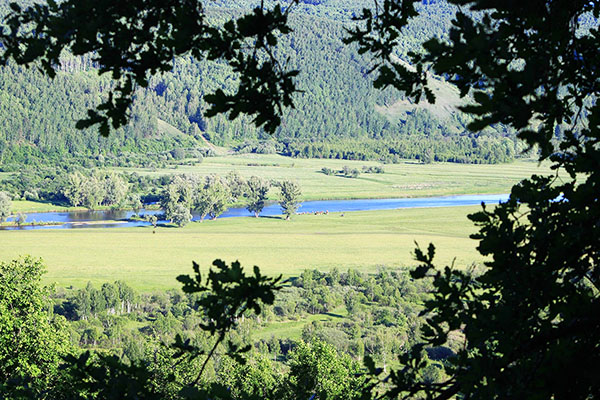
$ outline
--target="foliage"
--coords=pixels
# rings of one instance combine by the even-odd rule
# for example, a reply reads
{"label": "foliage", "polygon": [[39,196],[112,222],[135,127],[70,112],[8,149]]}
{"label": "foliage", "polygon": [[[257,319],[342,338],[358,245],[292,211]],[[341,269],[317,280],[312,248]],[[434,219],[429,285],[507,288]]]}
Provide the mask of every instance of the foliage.
{"label": "foliage", "polygon": [[71,205],[76,206],[82,205],[90,209],[94,209],[100,205],[111,206],[116,206],[123,205],[127,196],[128,190],[128,184],[124,181],[122,177],[114,173],[102,173],[96,172],[88,176],[76,171],[68,175],[65,185],[62,189],[62,193]]}
{"label": "foliage", "polygon": [[[66,343],[66,328],[60,318],[49,319],[49,315],[44,309],[47,299],[39,281],[43,270],[39,261],[25,259],[0,265],[0,278],[5,288],[0,299],[0,338],[2,342],[2,368],[0,372],[0,393],[9,397],[38,398],[39,393],[54,398],[108,399],[171,398],[186,398],[193,393],[205,392],[199,385],[199,380],[218,346],[237,325],[244,314],[261,314],[263,306],[273,304],[275,292],[280,290],[280,278],[274,279],[263,277],[255,266],[253,276],[247,276],[238,262],[234,262],[230,267],[220,260],[213,262],[218,271],[210,270],[205,284],[201,278],[198,265],[194,263],[195,277],[179,276],[185,293],[198,295],[189,299],[195,308],[201,311],[200,328],[215,339],[210,351],[179,335],[175,335],[175,342],[170,348],[156,343],[145,362],[132,357],[128,363],[116,355],[104,352],[94,354],[88,351],[78,355],[68,353]],[[101,291],[89,286],[78,293],[75,300],[78,317],[91,318],[96,312],[101,321],[113,320],[107,328],[116,321],[108,316],[117,310],[121,302],[121,312],[131,312],[130,303],[136,301],[130,288],[119,282],[103,285]],[[242,362],[240,354],[247,350],[229,341],[229,348],[226,354]],[[210,389],[204,394],[213,399],[219,388]],[[201,355],[207,355],[202,365],[194,360]],[[62,373],[57,372],[63,357]],[[113,337],[116,331],[108,329]],[[63,311],[70,308],[63,304]]]}
{"label": "foliage", "polygon": [[[296,399],[295,390],[335,393],[352,388],[354,394],[362,380],[358,376],[360,359],[367,354],[384,364],[415,342],[421,325],[418,315],[430,284],[425,281],[413,282],[405,270],[382,270],[372,276],[354,270],[323,272],[308,269],[293,284],[278,291],[273,304],[264,304],[260,314],[245,313],[228,335],[228,340],[240,347],[251,345],[253,349],[243,357],[248,361],[242,364],[217,351],[206,367],[196,388],[210,390],[212,398],[235,399],[261,398],[274,399]],[[215,341],[209,335],[197,330],[198,324],[206,320],[203,310],[197,308],[198,293],[185,294],[177,290],[149,293],[136,293],[122,282],[104,283],[99,290],[91,285],[55,298],[62,302],[56,312],[67,317],[73,343],[82,350],[89,349],[104,355],[114,354],[124,360],[148,365],[146,383],[138,381],[139,374],[130,369],[113,371],[115,377],[131,371],[131,387],[144,389],[154,396],[165,398],[182,398],[180,392],[198,376],[204,360],[200,357],[182,362],[172,357],[180,352],[177,348],[166,347],[161,343],[173,343],[178,334],[207,354]],[[117,364],[106,365],[106,360],[93,355],[86,362],[91,369],[102,380]],[[340,309],[343,297],[354,300],[353,309],[343,318]],[[436,360],[444,360],[452,350],[438,348]],[[297,335],[285,329],[290,320],[298,321]],[[317,315],[312,314],[314,300],[320,308]],[[96,389],[106,387],[106,383],[97,383]],[[83,389],[85,384],[78,384],[78,388]]]}
{"label": "foliage", "polygon": [[343,176],[351,178],[356,178],[360,175],[360,171],[359,170],[355,168],[353,169],[346,165],[345,165],[340,172]]}
{"label": "foliage", "polygon": [[322,173],[326,175],[333,175],[334,171],[330,168],[326,167],[323,167],[321,170]]}
{"label": "foliage", "polygon": [[[387,329],[396,333],[388,343],[389,351],[396,352],[403,347],[395,342],[396,338],[402,343],[414,334],[405,334],[416,328],[403,323],[407,317],[416,318],[424,293],[424,285],[412,283],[405,271],[382,271],[373,277],[356,271],[323,273],[316,271],[306,271],[293,285],[282,288],[270,278],[244,275],[242,267],[235,263],[230,267],[219,261],[214,261],[219,270],[210,272],[206,285],[199,276],[179,278],[191,292],[171,291],[140,294],[122,282],[106,283],[97,288],[90,284],[81,289],[55,292],[55,312],[66,317],[70,322],[54,328],[61,337],[69,336],[79,351],[64,358],[61,373],[48,383],[40,383],[39,388],[54,398],[61,396],[68,398],[170,398],[177,399],[201,396],[218,399],[280,398],[296,399],[296,391],[338,397],[355,397],[361,382],[357,358],[362,356],[359,343],[363,343],[368,353],[375,356],[380,352],[372,343],[381,340],[378,331],[382,326],[377,317],[383,308],[389,311]],[[311,296],[330,296],[322,312],[327,313],[340,305],[340,298],[344,293],[358,300],[360,305],[346,318],[326,324],[306,322],[306,342],[293,343],[282,339],[258,339],[249,333],[292,318],[303,318],[310,309]],[[219,346],[215,341],[225,330],[227,346]],[[241,360],[240,355],[249,345],[254,349]],[[335,338],[350,337],[356,345]],[[292,369],[282,369],[280,361],[286,362]],[[260,314],[256,314],[256,302],[260,302]],[[270,288],[278,294],[271,299]],[[201,355],[207,356],[216,348],[211,357],[202,359]],[[273,354],[283,357],[269,360]],[[20,392],[32,397],[31,391]],[[196,330],[199,325],[206,331]],[[162,343],[175,343],[168,347]],[[360,296],[364,292],[370,297]]]}
{"label": "foliage", "polygon": [[414,272],[413,277],[434,276],[434,299],[427,303],[428,327],[425,331],[426,342],[435,346],[445,343],[451,331],[461,330],[465,336],[465,345],[444,369],[450,378],[439,384],[424,380],[421,371],[426,364],[418,347],[401,359],[403,367],[389,376],[392,387],[386,393],[391,397],[446,399],[455,395],[471,399],[514,398],[595,398],[600,391],[597,380],[600,319],[597,312],[600,304],[598,275],[600,232],[598,198],[600,147],[599,105],[593,100],[598,94],[597,62],[598,26],[582,27],[586,15],[600,16],[600,4],[595,2],[509,3],[498,1],[450,1],[478,13],[457,12],[447,40],[432,39],[424,44],[423,52],[410,54],[414,70],[394,59],[392,52],[400,31],[416,13],[413,1],[389,1],[375,13],[367,9],[357,19],[366,23],[350,31],[348,42],[357,42],[361,51],[375,55],[378,87],[392,85],[418,99],[423,96],[432,103],[435,95],[427,85],[427,69],[443,74],[460,89],[462,95],[472,94],[474,102],[461,108],[476,117],[469,127],[479,130],[499,122],[512,126],[527,144],[541,148],[541,160],[548,158],[553,162],[553,168],[567,172],[567,178],[534,176],[513,187],[510,200],[491,211],[485,209],[469,217],[481,228],[474,238],[479,240],[479,252],[491,258],[480,277],[448,267],[441,271],[433,266],[434,247],[430,246],[426,254],[417,248],[417,259],[423,264]]}
{"label": "foliage", "polygon": [[[188,54],[169,60],[172,71],[150,76],[148,86],[136,88],[127,124],[111,132],[109,138],[98,138],[95,129],[76,130],[72,118],[85,115],[87,109],[105,101],[107,92],[115,86],[107,76],[97,76],[98,67],[93,55],[77,56],[64,51],[55,67],[57,74],[51,81],[34,68],[26,68],[10,62],[0,69],[0,120],[0,159],[3,169],[17,169],[24,164],[69,162],[84,165],[159,166],[183,155],[187,161],[209,153],[205,139],[214,144],[230,146],[240,150],[264,154],[277,152],[291,156],[395,162],[402,158],[420,159],[427,148],[431,149],[433,160],[466,163],[496,163],[510,161],[521,152],[512,131],[501,124],[480,133],[468,133],[465,126],[471,119],[459,113],[441,117],[426,110],[414,110],[412,105],[403,112],[394,111],[398,105],[408,101],[397,91],[374,91],[367,73],[371,62],[366,55],[356,54],[355,48],[343,46],[344,28],[369,0],[330,0],[324,3],[290,11],[288,23],[293,32],[279,36],[276,55],[286,69],[303,71],[294,80],[303,93],[294,95],[295,109],[290,109],[282,115],[282,124],[271,137],[251,125],[245,116],[229,122],[223,115],[207,119],[204,114],[210,106],[202,95],[221,89],[228,94],[234,93],[240,82],[225,63],[198,59]],[[415,48],[420,41],[432,35],[445,37],[454,8],[442,1],[421,8],[422,15],[402,34],[401,53]],[[202,2],[207,21],[219,27],[230,19],[237,19],[241,12],[250,12],[255,5],[241,0],[233,8],[228,2]],[[0,14],[11,13],[6,0],[0,0]],[[349,116],[353,118],[330,118],[331,114]],[[24,9],[31,3],[19,0],[19,5]],[[166,10],[170,4],[161,4]]]}
{"label": "foliage", "polygon": [[[501,123],[517,131],[518,136],[541,150],[541,160],[549,158],[557,169],[568,172],[566,180],[535,176],[514,187],[509,201],[492,211],[483,210],[470,218],[480,226],[480,253],[491,256],[480,277],[448,267],[440,272],[433,267],[434,248],[415,252],[422,265],[412,275],[417,278],[433,275],[435,298],[427,303],[428,327],[424,329],[426,343],[437,346],[445,344],[452,332],[460,331],[464,336],[464,346],[445,363],[439,364],[444,372],[436,375],[420,343],[400,358],[401,369],[391,372],[382,387],[384,397],[446,399],[455,396],[473,399],[508,398],[595,398],[600,391],[597,378],[600,323],[598,317],[599,213],[600,106],[595,102],[599,89],[597,73],[599,26],[581,26],[587,15],[600,18],[600,3],[587,1],[509,2],[482,0],[449,0],[459,7],[447,37],[437,37],[426,42],[422,51],[407,52],[411,67],[397,55],[403,30],[418,13],[413,0],[386,0],[374,10],[365,9],[351,29],[346,43],[357,43],[360,52],[375,55],[376,88],[392,86],[406,93],[411,100],[434,102],[436,96],[431,87],[430,70],[457,86],[462,94],[472,99],[460,108],[475,118],[468,124],[472,130],[482,130]],[[251,24],[265,16],[263,8],[256,8],[253,14],[209,31],[214,58],[233,56],[233,70],[242,72],[238,94],[229,96],[221,90],[207,99],[215,104],[211,113],[230,111],[234,117],[241,112],[258,113],[255,121],[273,131],[280,120],[277,105],[289,105],[293,74],[264,74],[268,95],[260,101],[251,102],[264,73],[259,60],[273,60],[270,54],[262,58],[242,53],[241,42],[256,35],[254,47],[264,51],[277,42],[268,29],[288,33],[287,14],[276,5],[272,25]],[[59,64],[58,53],[70,35],[59,36],[57,42],[44,46],[57,32],[55,27],[73,26],[51,18],[78,6],[70,2],[35,7],[20,15],[19,6],[8,20],[11,34],[2,33],[7,55],[25,63],[39,57],[49,73]],[[231,286],[211,286],[217,297],[205,296],[216,305],[205,303],[207,314],[214,317],[200,326],[217,337],[209,357],[242,315],[248,293],[237,293]],[[134,77],[145,86],[147,69],[130,62],[130,42],[123,41],[124,57],[109,58],[101,64],[111,68],[116,79],[125,66],[125,80],[116,88],[126,95],[114,104],[111,96],[105,106],[107,116],[91,113],[88,123],[100,122],[106,134],[110,117],[114,126],[122,125]],[[50,36],[44,37],[44,29],[38,29],[22,43],[15,35],[22,23],[48,23]],[[113,18],[105,29],[141,30],[130,20]],[[364,396],[379,386],[379,371],[368,358],[366,365],[372,377]],[[179,338],[175,346],[183,353],[207,354]],[[315,309],[336,300],[318,292],[309,305]],[[196,265],[197,279],[183,279],[190,291],[204,291]],[[435,159],[434,151],[427,150],[418,158],[427,164]],[[296,211],[293,199],[283,208],[288,217]],[[156,69],[173,56],[174,51],[165,51],[168,57],[158,58]],[[231,309],[219,303],[219,293],[232,302]],[[249,26],[267,26],[267,31],[248,31]],[[18,54],[20,44],[30,45],[24,55]],[[153,18],[153,7],[140,16]],[[220,276],[230,283],[224,265]],[[385,326],[389,320],[383,311],[380,319]],[[335,385],[330,387],[334,396],[340,393]],[[81,44],[83,51],[91,51],[86,42]],[[174,50],[188,51],[187,44]],[[98,38],[92,29],[92,45]],[[268,300],[273,292],[261,292]],[[175,39],[168,37],[166,50]],[[239,347],[231,342],[235,355]],[[254,106],[263,107],[263,116]]]}
{"label": "foliage", "polygon": [[281,207],[283,213],[288,221],[291,216],[295,214],[300,205],[299,202],[301,193],[299,185],[295,182],[286,180],[278,183],[280,190],[280,196],[279,203]]}
{"label": "foliage", "polygon": [[218,177],[208,177],[205,184],[204,189],[203,197],[208,204],[204,206],[204,210],[211,219],[215,219],[227,210],[229,204],[232,196],[230,187]]}
{"label": "foliage", "polygon": [[11,209],[11,199],[9,195],[5,192],[0,192],[0,222],[4,222],[10,215]]}
{"label": "foliage", "polygon": [[189,210],[191,208],[194,196],[194,187],[191,178],[177,175],[171,179],[171,182],[163,191],[160,202],[161,207],[165,213],[165,217],[173,222],[176,218],[180,222],[186,221],[182,224],[184,225],[192,219]]}
{"label": "foliage", "polygon": [[[16,3],[11,4],[11,12],[4,18],[5,26],[0,33],[3,50],[0,60],[4,65],[11,59],[22,65],[29,65],[38,59],[44,72],[51,77],[55,76],[62,52],[67,49],[75,56],[92,54],[92,61],[100,65],[99,74],[109,73],[116,84],[109,92],[106,100],[94,110],[88,110],[88,118],[78,121],[79,129],[98,124],[102,136],[108,136],[111,127],[116,129],[126,124],[128,109],[132,104],[136,86],[148,87],[150,74],[171,70],[173,57],[189,54],[198,59],[222,60],[228,63],[240,79],[236,94],[227,94],[220,89],[204,97],[213,107],[207,111],[209,116],[230,111],[232,119],[241,113],[255,115],[254,122],[272,133],[277,127],[283,107],[292,105],[291,95],[295,90],[293,79],[299,72],[284,70],[273,54],[272,49],[278,42],[278,34],[286,34],[291,31],[287,24],[289,6],[284,12],[279,5],[269,10],[263,6],[257,7],[250,13],[220,26],[214,26],[208,19],[202,2],[184,0],[167,3],[142,1],[122,3],[107,0],[92,7],[79,1],[51,2],[23,8]],[[66,28],[79,22],[83,14],[88,21],[102,21],[97,24],[80,29]],[[253,51],[247,52],[246,47],[251,47]]]}
{"label": "foliage", "polygon": [[231,400],[274,400],[278,398],[276,391],[279,387],[281,378],[275,374],[275,367],[274,363],[264,356],[254,354],[252,359],[244,364],[240,364],[228,359],[223,359],[223,365],[218,374],[218,381],[223,387],[227,388],[228,396]]}
{"label": "foliage", "polygon": [[190,209],[181,204],[177,204],[172,211],[171,215],[171,219],[173,223],[175,223],[178,227],[182,227],[188,224],[192,219],[192,215],[189,210]]}
{"label": "foliage", "polygon": [[[225,340],[226,334],[238,324],[238,321],[248,310],[260,315],[263,304],[273,304],[275,292],[281,289],[280,283],[282,277],[274,278],[268,278],[261,275],[258,267],[254,267],[254,276],[246,276],[239,262],[232,263],[231,267],[221,260],[215,260],[213,264],[218,271],[210,270],[205,284],[202,282],[202,278],[198,264],[194,263],[193,267],[195,274],[193,278],[187,275],[181,275],[176,278],[183,284],[183,292],[188,293],[207,293],[196,303],[203,311],[207,321],[200,324],[200,328],[216,338],[214,344],[207,356],[194,383],[198,382],[209,360],[216,350],[219,344]],[[188,358],[193,359],[205,353],[203,349],[191,345],[189,340],[185,341],[178,335],[173,348],[181,350],[177,357],[187,356]],[[237,360],[243,360],[239,354],[249,351],[249,346],[239,349],[233,342],[229,341],[229,354]]]}
{"label": "foliage", "polygon": [[39,259],[26,257],[15,261],[0,263],[0,322],[0,395],[5,398],[20,396],[42,396],[43,392],[53,388],[57,383],[61,358],[70,351],[63,317],[53,315],[47,306],[51,288],[42,287],[40,283],[44,268]]}
{"label": "foliage", "polygon": [[363,380],[359,373],[360,369],[359,364],[346,355],[339,355],[333,346],[319,341],[311,343],[300,342],[290,357],[289,393],[287,399],[306,399],[310,398],[327,399],[360,399]]}
{"label": "foliage", "polygon": [[247,182],[248,191],[247,196],[247,203],[246,208],[249,212],[254,213],[255,217],[258,217],[263,208],[265,207],[268,194],[270,187],[269,183],[256,176],[252,176]]}

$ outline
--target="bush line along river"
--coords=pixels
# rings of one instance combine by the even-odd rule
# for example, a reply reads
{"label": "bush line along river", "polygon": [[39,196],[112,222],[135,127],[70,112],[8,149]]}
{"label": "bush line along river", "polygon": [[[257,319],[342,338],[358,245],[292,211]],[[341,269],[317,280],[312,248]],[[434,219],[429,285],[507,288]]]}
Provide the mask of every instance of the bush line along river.
{"label": "bush line along river", "polygon": [[[381,199],[341,200],[309,201],[301,203],[298,213],[317,213],[386,210],[404,208],[437,207],[447,207],[477,205],[483,202],[490,204],[506,201],[510,195],[506,194],[466,195],[414,198]],[[147,221],[130,221],[135,211],[119,210],[105,210],[103,211],[49,212],[37,213],[27,213],[27,222],[20,227],[8,226],[0,227],[2,230],[25,229],[61,229],[98,227],[103,228],[133,227],[150,225]],[[229,209],[218,218],[237,217],[247,217],[252,216],[244,207]],[[260,216],[276,216],[281,215],[281,209],[276,202],[264,208]],[[157,214],[162,212],[158,210],[141,210],[139,214]],[[195,220],[199,220],[198,214],[193,214]],[[43,225],[35,225],[34,221]],[[52,222],[57,224],[48,225]],[[167,221],[158,221],[162,223]]]}

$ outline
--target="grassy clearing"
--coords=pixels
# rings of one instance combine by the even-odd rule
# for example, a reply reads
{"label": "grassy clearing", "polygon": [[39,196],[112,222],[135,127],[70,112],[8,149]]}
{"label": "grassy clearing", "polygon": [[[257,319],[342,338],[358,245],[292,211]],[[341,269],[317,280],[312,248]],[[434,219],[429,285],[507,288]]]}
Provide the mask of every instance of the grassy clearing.
{"label": "grassy clearing", "polygon": [[346,321],[351,322],[351,320],[347,318],[348,313],[345,307],[341,306],[328,313],[322,314],[308,314],[305,318],[294,320],[272,322],[251,333],[254,340],[258,340],[262,339],[266,340],[272,337],[279,339],[287,339],[298,340],[302,338],[302,330],[305,325],[316,321],[325,322],[342,322]]}
{"label": "grassy clearing", "polygon": [[[357,178],[348,178],[340,176],[327,176],[320,172],[324,166],[338,171],[345,165],[360,169],[364,166],[380,165],[374,162],[316,159],[297,159],[275,155],[245,154],[206,158],[202,163],[195,166],[179,166],[165,169],[119,168],[117,170],[149,175],[192,173],[204,175],[215,174],[225,175],[230,171],[236,171],[246,177],[254,175],[273,180],[291,179],[300,183],[304,200],[333,199],[418,197],[463,194],[481,194],[508,193],[515,183],[535,173],[540,174],[551,172],[547,166],[538,166],[537,162],[521,160],[510,164],[486,165],[457,164],[453,163],[434,163],[427,165],[412,162],[384,165],[385,174],[362,174]],[[277,191],[272,191],[273,199]]]}
{"label": "grassy clearing", "polygon": [[206,268],[216,258],[232,261],[238,259],[247,267],[258,265],[265,274],[292,276],[307,268],[326,270],[336,267],[342,270],[356,268],[365,271],[376,271],[379,266],[397,267],[413,265],[412,252],[415,240],[424,246],[433,241],[439,249],[438,263],[450,263],[455,256],[458,267],[483,260],[475,250],[476,242],[467,237],[476,230],[465,216],[480,207],[451,207],[359,212],[340,214],[296,216],[291,222],[276,218],[229,218],[191,224],[183,229],[159,227],[155,235],[150,227],[109,229],[92,228],[64,230],[0,231],[0,260],[8,260],[23,254],[42,257],[48,266],[47,282],[57,282],[59,286],[84,286],[89,280],[97,284],[122,279],[141,291],[179,287],[175,279],[178,274],[191,272],[191,263],[194,259]]}

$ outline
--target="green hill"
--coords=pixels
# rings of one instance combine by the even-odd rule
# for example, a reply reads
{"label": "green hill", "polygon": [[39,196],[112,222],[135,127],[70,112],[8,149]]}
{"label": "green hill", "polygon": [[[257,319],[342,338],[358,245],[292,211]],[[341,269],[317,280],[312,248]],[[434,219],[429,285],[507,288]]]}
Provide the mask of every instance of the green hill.
{"label": "green hill", "polygon": [[[192,149],[207,147],[206,139],[213,145],[243,148],[249,151],[260,151],[259,141],[276,139],[275,149],[283,155],[302,157],[396,160],[402,158],[464,162],[503,162],[513,158],[516,150],[514,136],[502,128],[479,134],[468,133],[465,127],[469,121],[454,108],[459,101],[453,88],[436,78],[432,78],[439,101],[436,105],[413,105],[393,90],[379,91],[372,88],[372,76],[366,75],[371,61],[343,43],[344,29],[369,1],[325,0],[305,0],[292,14],[291,22],[294,32],[283,40],[279,55],[289,59],[289,67],[301,70],[297,85],[303,92],[295,97],[296,108],[288,111],[273,138],[252,126],[246,117],[229,122],[224,115],[205,120],[203,96],[219,88],[231,88],[237,79],[223,64],[183,58],[174,60],[172,72],[153,77],[149,89],[138,90],[129,125],[115,132],[107,139],[99,137],[96,130],[77,131],[74,122],[84,116],[86,110],[99,102],[112,83],[105,77],[97,77],[91,57],[75,58],[66,55],[53,82],[35,70],[11,65],[0,69],[0,163],[4,166],[51,159],[63,159],[67,156],[84,159],[132,154],[161,155],[175,148]],[[434,35],[441,36],[448,28],[453,9],[441,0],[421,7],[423,14],[406,33],[398,52],[399,57],[416,48],[420,42]],[[229,0],[210,2],[210,16],[216,20],[225,20],[248,9],[252,2],[238,1],[233,8]],[[2,0],[0,7],[5,13],[7,1]],[[166,130],[162,121],[175,128]]]}

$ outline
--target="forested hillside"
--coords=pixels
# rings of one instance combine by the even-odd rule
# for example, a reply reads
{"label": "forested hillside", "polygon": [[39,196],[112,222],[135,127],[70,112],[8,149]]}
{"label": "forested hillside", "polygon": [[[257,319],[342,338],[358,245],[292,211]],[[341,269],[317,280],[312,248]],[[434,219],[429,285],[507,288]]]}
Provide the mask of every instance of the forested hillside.
{"label": "forested hillside", "polygon": [[[355,48],[343,45],[344,29],[369,1],[327,0],[305,0],[292,14],[293,33],[283,39],[279,56],[292,69],[299,69],[298,87],[304,92],[295,97],[296,108],[286,113],[282,125],[274,135],[276,151],[289,156],[355,159],[373,159],[392,162],[401,158],[462,162],[491,163],[511,160],[517,152],[514,136],[501,127],[478,134],[468,133],[465,126],[469,119],[454,109],[459,102],[456,92],[440,78],[433,77],[440,105],[412,104],[392,90],[378,91],[372,87],[372,76],[368,75],[370,60],[358,54]],[[36,163],[41,159],[64,159],[66,155],[82,159],[136,153],[139,160],[163,154],[175,148],[194,149],[206,147],[206,140],[213,144],[241,148],[247,151],[263,151],[259,142],[273,138],[256,128],[244,117],[229,122],[223,115],[205,120],[203,96],[217,89],[229,89],[236,83],[236,77],[221,64],[186,58],[174,60],[172,72],[152,78],[150,88],[138,90],[129,125],[112,133],[108,139],[99,136],[95,129],[77,131],[75,121],[84,117],[87,109],[99,103],[111,83],[107,77],[97,77],[92,58],[75,58],[65,55],[57,77],[53,81],[36,71],[10,65],[0,69],[0,166],[5,169],[24,163]],[[410,30],[406,30],[402,48],[397,49],[399,58],[429,37],[444,35],[454,10],[443,1],[424,1],[422,14]],[[252,4],[247,1],[223,1],[209,2],[211,18],[220,21],[248,10]],[[7,11],[8,0],[0,0],[2,15]]]}

